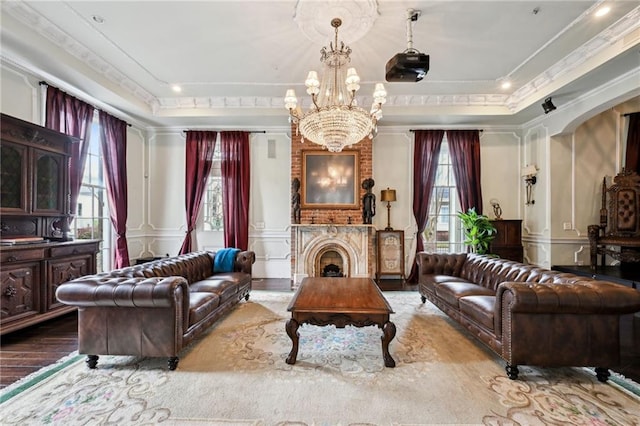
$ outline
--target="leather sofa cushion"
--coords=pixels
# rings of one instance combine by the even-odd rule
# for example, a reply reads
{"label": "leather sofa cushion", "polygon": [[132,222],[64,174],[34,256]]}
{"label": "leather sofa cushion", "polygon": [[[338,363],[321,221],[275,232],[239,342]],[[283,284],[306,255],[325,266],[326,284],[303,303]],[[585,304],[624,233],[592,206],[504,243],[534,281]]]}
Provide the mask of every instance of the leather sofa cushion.
{"label": "leather sofa cushion", "polygon": [[449,281],[440,283],[435,286],[435,292],[437,296],[444,300],[449,304],[459,309],[459,299],[462,297],[476,295],[487,295],[491,296],[495,295],[495,291],[469,282],[459,281]]}
{"label": "leather sofa cushion", "polygon": [[220,304],[220,297],[216,294],[208,292],[191,292],[190,295],[189,322],[189,326],[191,326],[198,323],[214,311]]}
{"label": "leather sofa cushion", "polygon": [[220,303],[223,303],[237,294],[238,290],[238,286],[232,281],[222,279],[218,279],[218,274],[215,278],[207,279],[190,284],[190,292],[210,292],[219,296],[220,298]]}
{"label": "leather sofa cushion", "polygon": [[495,296],[481,295],[476,295],[472,296],[468,296],[460,298],[459,301],[460,310],[468,316],[480,323],[488,329],[493,331],[494,329]]}
{"label": "leather sofa cushion", "polygon": [[421,284],[427,289],[432,292],[435,292],[435,287],[439,284],[445,282],[468,282],[461,278],[453,276],[445,275],[424,275]]}
{"label": "leather sofa cushion", "polygon": [[222,280],[229,281],[237,285],[244,284],[251,281],[251,275],[243,272],[218,272],[210,279],[217,279]]}

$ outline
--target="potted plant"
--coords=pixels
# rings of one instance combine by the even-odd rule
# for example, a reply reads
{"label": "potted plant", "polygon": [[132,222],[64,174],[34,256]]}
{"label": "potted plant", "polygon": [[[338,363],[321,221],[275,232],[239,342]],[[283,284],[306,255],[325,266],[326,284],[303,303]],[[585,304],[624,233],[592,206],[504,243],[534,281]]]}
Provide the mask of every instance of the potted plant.
{"label": "potted plant", "polygon": [[476,213],[475,207],[473,207],[468,209],[466,213],[462,212],[458,212],[458,217],[461,221],[465,232],[465,239],[464,243],[470,248],[472,253],[482,254],[486,254],[488,250],[490,242],[492,241],[496,233],[496,229],[492,224],[487,216]]}

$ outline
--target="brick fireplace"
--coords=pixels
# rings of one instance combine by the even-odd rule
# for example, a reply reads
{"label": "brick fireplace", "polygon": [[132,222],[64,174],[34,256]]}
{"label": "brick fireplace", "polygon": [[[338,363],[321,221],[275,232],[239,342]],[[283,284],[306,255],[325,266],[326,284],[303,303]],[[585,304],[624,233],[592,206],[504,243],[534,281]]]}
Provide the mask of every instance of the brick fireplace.
{"label": "brick fireplace", "polygon": [[[327,264],[337,265],[341,274],[348,277],[375,277],[375,252],[374,248],[375,230],[374,225],[363,224],[362,213],[362,198],[366,192],[361,186],[362,181],[373,176],[372,142],[368,137],[344,151],[358,151],[359,163],[357,180],[359,189],[358,200],[358,208],[325,208],[301,209],[300,225],[292,223],[291,239],[292,287],[296,289],[305,276],[320,276]],[[301,142],[301,138],[292,125],[291,178],[302,179],[302,164],[303,150],[321,150],[320,146],[309,141]],[[374,187],[374,193],[379,189]]]}

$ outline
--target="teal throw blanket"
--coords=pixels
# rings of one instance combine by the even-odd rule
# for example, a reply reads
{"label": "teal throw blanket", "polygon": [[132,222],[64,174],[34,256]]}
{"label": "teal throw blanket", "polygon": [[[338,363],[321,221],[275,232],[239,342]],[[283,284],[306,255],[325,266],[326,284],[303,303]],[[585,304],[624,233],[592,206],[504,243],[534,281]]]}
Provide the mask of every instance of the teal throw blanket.
{"label": "teal throw blanket", "polygon": [[216,252],[214,259],[213,273],[224,272],[232,272],[234,269],[234,265],[236,256],[240,249],[234,248],[225,248]]}

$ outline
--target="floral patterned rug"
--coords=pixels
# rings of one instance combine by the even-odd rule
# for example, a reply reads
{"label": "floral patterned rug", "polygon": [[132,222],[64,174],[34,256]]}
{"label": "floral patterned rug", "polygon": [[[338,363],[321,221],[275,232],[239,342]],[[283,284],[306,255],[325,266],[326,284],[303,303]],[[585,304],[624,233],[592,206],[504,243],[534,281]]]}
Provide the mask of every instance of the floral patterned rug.
{"label": "floral patterned rug", "polygon": [[51,367],[5,389],[0,394],[0,425],[76,424],[89,425],[105,424],[126,425],[168,424],[173,425],[408,425],[435,424],[540,425],[640,425],[640,391],[635,384],[620,377],[605,384],[598,382],[592,370],[584,368],[541,369],[523,366],[516,382],[505,377],[504,363],[428,302],[422,305],[416,292],[390,292],[384,293],[395,312],[391,317],[398,331],[389,349],[397,364],[395,368],[384,368],[380,344],[381,331],[375,327],[337,329],[333,327],[301,326],[298,361],[294,366],[284,363],[292,344],[285,331],[290,293],[252,291],[250,302],[243,302],[204,336],[183,352],[177,370],[168,372],[165,359],[101,356],[96,370],[90,370],[83,364],[84,357],[73,354]]}

